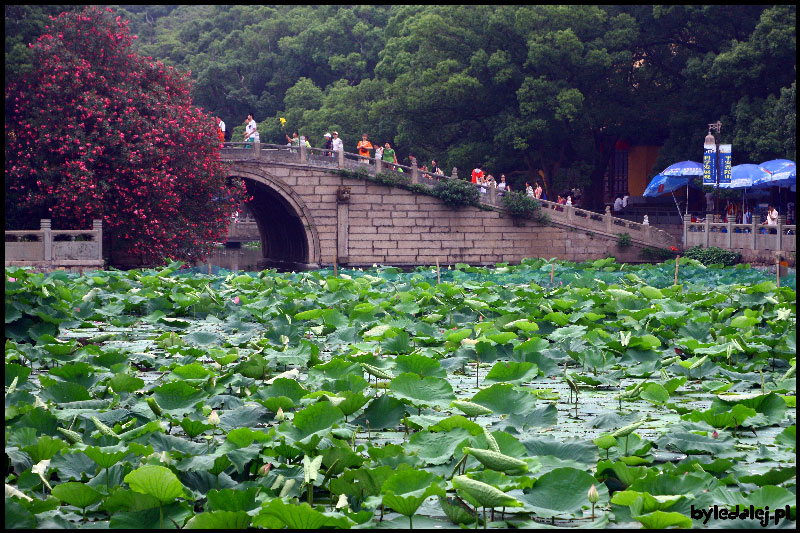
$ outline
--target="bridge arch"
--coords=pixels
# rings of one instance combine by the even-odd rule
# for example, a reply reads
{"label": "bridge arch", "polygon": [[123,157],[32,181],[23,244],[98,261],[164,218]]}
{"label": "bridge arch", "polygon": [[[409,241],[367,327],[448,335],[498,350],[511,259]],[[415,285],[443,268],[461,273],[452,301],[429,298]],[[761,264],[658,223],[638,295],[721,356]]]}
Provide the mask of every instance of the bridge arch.
{"label": "bridge arch", "polygon": [[258,267],[319,268],[320,260],[320,239],[310,211],[300,196],[287,184],[261,167],[247,168],[240,164],[229,167],[228,176],[245,179],[248,193],[254,199],[247,204],[255,220],[261,237],[262,260]]}

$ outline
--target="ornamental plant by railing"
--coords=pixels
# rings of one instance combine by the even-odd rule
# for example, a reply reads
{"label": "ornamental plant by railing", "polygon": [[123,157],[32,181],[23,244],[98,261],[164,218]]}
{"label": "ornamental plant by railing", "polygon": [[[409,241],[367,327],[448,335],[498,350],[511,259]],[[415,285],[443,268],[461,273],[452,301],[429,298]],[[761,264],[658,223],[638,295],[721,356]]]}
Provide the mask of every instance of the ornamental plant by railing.
{"label": "ornamental plant by railing", "polygon": [[520,219],[527,219],[534,220],[538,222],[544,222],[548,221],[547,215],[543,213],[538,202],[534,199],[521,192],[508,192],[502,198],[502,204],[505,210],[513,217]]}
{"label": "ornamental plant by railing", "polygon": [[640,256],[644,259],[653,260],[662,262],[674,258],[677,253],[669,249],[665,249],[650,247],[644,247],[640,252]]}
{"label": "ornamental plant by railing", "polygon": [[732,266],[738,264],[741,260],[741,253],[731,251],[716,247],[703,248],[699,246],[695,246],[685,251],[684,256],[688,258],[696,260],[707,266],[715,264],[726,266]]}
{"label": "ornamental plant by railing", "polygon": [[632,242],[632,237],[627,233],[618,233],[617,246],[621,249],[625,249],[631,246]]}
{"label": "ornamental plant by railing", "polygon": [[332,170],[331,172],[342,177],[354,179],[360,179],[384,185],[397,187],[417,193],[436,197],[440,199],[446,204],[453,207],[471,206],[480,207],[479,194],[476,187],[469,183],[454,179],[444,179],[440,181],[433,187],[423,184],[412,184],[409,176],[390,172],[381,172],[373,176],[369,174],[366,168],[362,168],[355,171],[340,169]]}

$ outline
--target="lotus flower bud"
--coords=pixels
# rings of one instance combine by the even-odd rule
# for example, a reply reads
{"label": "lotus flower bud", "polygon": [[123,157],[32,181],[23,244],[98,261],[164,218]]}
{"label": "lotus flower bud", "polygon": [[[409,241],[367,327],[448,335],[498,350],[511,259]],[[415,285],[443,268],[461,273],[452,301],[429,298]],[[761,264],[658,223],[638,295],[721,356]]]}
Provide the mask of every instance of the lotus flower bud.
{"label": "lotus flower bud", "polygon": [[220,418],[218,414],[213,409],[208,417],[208,423],[215,426],[219,424],[220,422]]}
{"label": "lotus flower bud", "polygon": [[281,407],[279,407],[278,412],[277,410],[275,418],[280,422],[282,422],[286,417]]}
{"label": "lotus flower bud", "polygon": [[336,509],[338,509],[347,508],[349,504],[348,501],[347,497],[345,494],[341,494],[338,500],[336,505]]}
{"label": "lotus flower bud", "polygon": [[266,463],[266,464],[262,466],[259,470],[259,474],[263,476],[267,475],[271,468],[271,463]]}
{"label": "lotus flower bud", "polygon": [[598,502],[600,498],[597,490],[594,484],[593,483],[589,490],[587,495],[588,499],[589,502],[593,504]]}
{"label": "lotus flower bud", "polygon": [[716,439],[716,437],[717,439],[719,435],[717,431],[718,430],[713,430],[715,431],[712,434],[712,438]]}

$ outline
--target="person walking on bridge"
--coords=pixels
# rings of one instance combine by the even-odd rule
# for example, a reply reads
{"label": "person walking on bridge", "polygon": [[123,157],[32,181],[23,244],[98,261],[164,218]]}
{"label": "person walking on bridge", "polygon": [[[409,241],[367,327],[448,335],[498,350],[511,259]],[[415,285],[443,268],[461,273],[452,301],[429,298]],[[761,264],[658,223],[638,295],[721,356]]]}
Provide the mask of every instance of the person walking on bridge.
{"label": "person walking on bridge", "polygon": [[[396,164],[398,163],[395,151],[391,147],[390,143],[386,142],[383,149],[382,154],[382,159],[384,162]],[[393,169],[396,169],[396,167],[392,166]]]}
{"label": "person walking on bridge", "polygon": [[358,152],[361,157],[370,158],[370,151],[374,149],[373,145],[370,142],[366,133],[362,133],[362,139],[357,145]]}
{"label": "person walking on bridge", "polygon": [[[249,113],[245,122],[246,126],[244,136],[244,142],[260,142],[259,138],[259,134],[257,129],[257,125],[251,113]],[[250,145],[246,145],[246,148],[250,148]]]}
{"label": "person walking on bridge", "polygon": [[341,139],[340,140],[339,135],[337,131],[333,131],[332,134],[333,135],[332,142],[332,147],[335,152],[342,152],[343,150],[343,143]]}

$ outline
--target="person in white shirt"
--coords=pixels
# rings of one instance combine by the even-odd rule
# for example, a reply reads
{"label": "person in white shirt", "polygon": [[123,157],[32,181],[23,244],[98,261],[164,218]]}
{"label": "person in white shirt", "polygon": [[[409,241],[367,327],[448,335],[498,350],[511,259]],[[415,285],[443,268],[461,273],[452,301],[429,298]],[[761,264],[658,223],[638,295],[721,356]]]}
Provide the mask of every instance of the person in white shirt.
{"label": "person in white shirt", "polygon": [[252,114],[248,114],[246,121],[246,127],[244,137],[244,142],[260,142],[259,138],[259,134],[257,130],[257,125],[253,118]]}
{"label": "person in white shirt", "polygon": [[332,147],[334,151],[339,152],[343,151],[343,142],[339,137],[339,135],[337,131],[333,131],[332,133],[333,137],[332,142]]}
{"label": "person in white shirt", "polygon": [[618,212],[622,211],[623,207],[623,202],[622,197],[618,195],[615,200],[613,207],[614,212]]}
{"label": "person in white shirt", "polygon": [[221,132],[224,134],[226,130],[226,127],[224,122],[220,117],[218,126]]}
{"label": "person in white shirt", "polygon": [[778,211],[771,205],[769,205],[767,215],[767,225],[772,226],[777,226],[778,220]]}

